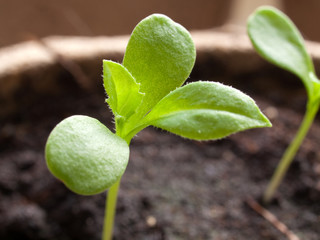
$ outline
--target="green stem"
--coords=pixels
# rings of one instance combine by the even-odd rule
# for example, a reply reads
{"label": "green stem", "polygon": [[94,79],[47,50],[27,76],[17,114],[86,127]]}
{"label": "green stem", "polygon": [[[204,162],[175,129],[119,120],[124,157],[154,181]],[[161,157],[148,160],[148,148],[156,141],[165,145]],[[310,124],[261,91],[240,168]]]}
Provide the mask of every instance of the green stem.
{"label": "green stem", "polygon": [[114,185],[109,188],[106,200],[105,216],[103,228],[103,233],[102,240],[110,240],[112,239],[113,231],[114,220],[116,208],[117,198],[119,188],[121,179],[119,179]]}
{"label": "green stem", "polygon": [[[120,186],[121,176],[120,178],[115,184],[110,187],[107,194],[105,211],[103,229],[102,240],[112,240],[114,223],[118,193],[118,191]],[[121,129],[122,129],[120,125],[122,124],[121,119],[118,121],[116,121],[116,134],[126,140],[126,141],[129,147],[131,139],[132,138],[123,138],[122,134],[120,130]]]}
{"label": "green stem", "polygon": [[264,193],[263,200],[265,204],[269,204],[272,198],[273,198],[274,194],[282,180],[288,169],[298,150],[308,131],[314,119],[319,107],[319,102],[310,101],[307,106],[307,109],[303,120],[295,137],[290,144],[286,150],[276,169],[275,173],[274,173],[270,182],[265,192]]}

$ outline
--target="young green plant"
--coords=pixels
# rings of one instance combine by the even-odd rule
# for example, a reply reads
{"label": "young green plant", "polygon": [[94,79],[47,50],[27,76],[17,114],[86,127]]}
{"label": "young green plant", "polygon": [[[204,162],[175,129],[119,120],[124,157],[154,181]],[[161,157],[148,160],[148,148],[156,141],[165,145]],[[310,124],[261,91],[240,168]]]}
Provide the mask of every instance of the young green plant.
{"label": "young green plant", "polygon": [[112,238],[112,233],[118,188],[129,159],[129,145],[132,138],[140,131],[150,125],[163,129],[189,139],[204,140],[219,139],[236,132],[252,128],[267,127],[271,125],[268,119],[264,116],[251,98],[238,90],[218,83],[201,81],[188,84],[181,87],[190,74],[194,64],[196,53],[194,44],[190,35],[187,30],[164,15],[154,14],[141,21],[134,29],[128,43],[122,64],[107,60],[103,60],[103,72],[104,86],[108,97],[107,102],[114,115],[115,125],[115,134],[96,119],[85,116],[72,116],[64,120],[55,127],[48,138],[45,151],[47,165],[52,174],[59,179],[73,192],[84,195],[98,194],[109,189],[106,204],[106,210],[103,234],[103,239],[108,240]]}
{"label": "young green plant", "polygon": [[249,18],[247,28],[249,36],[256,51],[264,58],[270,62],[294,74],[301,79],[306,89],[308,98],[306,108],[305,116],[295,137],[286,150],[264,194],[263,199],[266,204],[270,202],[296,154],[312,123],[319,108],[320,98],[320,81],[316,76],[312,60],[306,49],[303,38],[291,20],[284,14],[278,10],[272,7],[259,7]]}

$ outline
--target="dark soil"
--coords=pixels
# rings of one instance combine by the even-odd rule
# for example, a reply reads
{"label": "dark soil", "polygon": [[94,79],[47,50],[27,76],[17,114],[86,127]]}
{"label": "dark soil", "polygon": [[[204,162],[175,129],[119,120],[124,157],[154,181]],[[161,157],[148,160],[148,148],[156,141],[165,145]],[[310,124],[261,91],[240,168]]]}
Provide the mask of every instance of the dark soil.
{"label": "dark soil", "polygon": [[[258,74],[233,77],[232,81],[219,78],[211,79],[217,81],[224,81],[242,89],[254,98],[273,123],[273,128],[249,130],[219,141],[199,142],[184,139],[156,129],[148,128],[141,132],[132,142],[130,162],[121,184],[115,227],[115,240],[137,239],[142,240],[196,240],[204,239],[227,240],[282,240],[287,239],[267,221],[250,208],[246,203],[248,196],[258,200],[266,186],[276,165],[287,145],[293,137],[302,118],[305,101],[304,91],[299,84],[293,86],[290,81],[295,82],[291,76],[284,75],[282,83],[285,88],[279,89],[279,80],[273,81]],[[112,117],[105,103],[103,90],[90,92],[81,90],[71,81],[64,81],[63,86],[65,90],[59,93],[43,96],[39,95],[28,101],[33,92],[25,93],[21,92],[19,96],[21,108],[13,115],[1,120],[0,137],[0,240],[52,239],[67,240],[71,239],[88,240],[100,239],[104,212],[105,194],[87,197],[76,195],[68,190],[50,174],[46,167],[43,151],[48,134],[57,123],[69,115],[78,114],[88,115],[97,118],[112,128]],[[275,201],[267,208],[275,215],[291,230],[303,240],[316,240],[320,239],[320,144],[320,124],[315,122],[278,192]],[[195,71],[194,75],[197,79],[200,75]]]}

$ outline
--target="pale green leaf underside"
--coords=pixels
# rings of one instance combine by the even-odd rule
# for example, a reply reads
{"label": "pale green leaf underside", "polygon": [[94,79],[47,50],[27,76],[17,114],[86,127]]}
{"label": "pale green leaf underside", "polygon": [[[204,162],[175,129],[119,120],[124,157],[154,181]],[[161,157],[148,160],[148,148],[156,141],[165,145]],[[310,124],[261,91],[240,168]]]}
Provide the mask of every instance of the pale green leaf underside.
{"label": "pale green leaf underside", "polygon": [[169,94],[158,103],[146,117],[143,122],[147,125],[152,125],[166,130],[187,138],[199,140],[210,140],[222,138],[233,133],[247,129],[254,128],[271,126],[270,122],[261,112],[253,100],[248,96],[236,89],[218,83],[210,82],[195,82],[177,89]]}
{"label": "pale green leaf underside", "polygon": [[144,94],[139,92],[140,87],[139,85],[125,67],[113,61],[103,60],[103,72],[104,86],[107,93],[109,97],[107,101],[109,105],[116,117],[123,116],[121,117],[127,118],[131,116],[136,110],[141,103],[142,98]]}
{"label": "pale green leaf underside", "polygon": [[189,75],[193,67],[195,60],[195,47],[192,39],[188,31],[183,27],[164,15],[158,14],[153,14],[140,22],[133,31],[126,49],[123,64],[128,70],[140,85],[140,92],[145,93],[141,107],[137,118],[144,116],[156,103],[171,91],[182,85]]}
{"label": "pale green leaf underside", "polygon": [[114,134],[106,127],[97,120],[86,116],[77,115],[67,118],[58,124],[51,133],[47,141],[45,153],[47,165],[52,174],[63,182],[68,188],[76,193],[84,195],[90,195],[99,193],[104,191],[116,182],[121,177],[125,170],[129,159],[129,148],[126,142],[121,138]]}
{"label": "pale green leaf underside", "polygon": [[255,48],[260,55],[272,63],[291,72],[301,78],[309,94],[312,88],[312,80],[310,75],[314,75],[314,67],[312,61],[305,48],[305,44],[301,35],[290,19],[284,14],[275,8],[269,7],[260,7],[248,18],[248,34]]}

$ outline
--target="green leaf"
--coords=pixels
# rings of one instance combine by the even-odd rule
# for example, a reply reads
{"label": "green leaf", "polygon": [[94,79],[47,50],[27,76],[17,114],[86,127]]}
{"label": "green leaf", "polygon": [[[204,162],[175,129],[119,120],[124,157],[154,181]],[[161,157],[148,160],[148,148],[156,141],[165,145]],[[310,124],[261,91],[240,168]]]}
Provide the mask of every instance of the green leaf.
{"label": "green leaf", "polygon": [[59,179],[70,189],[76,193],[84,195],[90,195],[99,193],[105,190],[111,186],[121,177],[125,170],[129,159],[129,148],[126,142],[121,138],[114,134],[106,127],[97,120],[86,116],[77,115],[67,118],[58,124],[53,130],[48,138],[45,150],[47,165],[52,174]]}
{"label": "green leaf", "polygon": [[140,86],[139,85],[125,67],[120,64],[111,61],[103,60],[103,72],[104,86],[107,93],[109,97],[107,101],[115,116],[120,117],[128,118],[135,112],[137,108],[141,103],[142,98],[144,94],[140,93],[139,90]]}
{"label": "green leaf", "polygon": [[145,93],[141,107],[139,110],[139,118],[143,117],[156,103],[171,91],[182,85],[189,75],[193,67],[195,60],[195,47],[192,39],[188,31],[183,27],[164,15],[158,14],[153,14],[140,22],[135,28],[128,43],[124,57],[123,64],[128,70],[140,85],[140,91]]}
{"label": "green leaf", "polygon": [[144,120],[144,125],[153,125],[184,137],[192,139],[201,140],[217,139],[222,138],[230,134],[250,128],[267,127],[271,126],[270,122],[261,112],[253,100],[248,96],[236,89],[218,83],[210,82],[195,82],[177,89],[169,94],[158,103],[146,117]]}
{"label": "green leaf", "polygon": [[291,72],[301,78],[310,96],[311,94],[313,86],[312,82],[317,81],[314,77],[314,67],[311,59],[306,50],[304,42],[302,37],[298,30],[290,19],[284,14],[275,8],[269,7],[260,7],[249,18],[247,27],[249,36],[253,45],[259,54],[267,60],[276,65]]}

